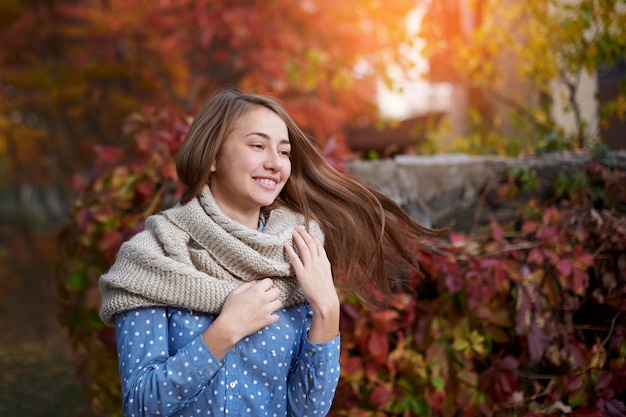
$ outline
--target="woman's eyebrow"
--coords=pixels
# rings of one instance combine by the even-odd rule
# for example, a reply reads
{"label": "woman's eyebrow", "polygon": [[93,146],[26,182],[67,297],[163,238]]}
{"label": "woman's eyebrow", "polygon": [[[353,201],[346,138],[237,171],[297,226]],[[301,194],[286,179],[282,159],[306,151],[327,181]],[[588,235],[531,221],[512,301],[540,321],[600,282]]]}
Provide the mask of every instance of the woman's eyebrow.
{"label": "woman's eyebrow", "polygon": [[[271,138],[271,137],[265,133],[261,132],[251,132],[247,134],[243,137],[256,136],[258,136],[268,140],[272,139]],[[281,141],[280,139],[280,144],[290,144],[290,140],[288,139],[282,139]]]}

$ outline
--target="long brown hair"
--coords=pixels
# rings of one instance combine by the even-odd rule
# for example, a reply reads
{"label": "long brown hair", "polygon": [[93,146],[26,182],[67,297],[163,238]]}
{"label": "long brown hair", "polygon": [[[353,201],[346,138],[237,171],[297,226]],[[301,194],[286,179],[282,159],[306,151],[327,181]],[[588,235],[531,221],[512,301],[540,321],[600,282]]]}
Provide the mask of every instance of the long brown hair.
{"label": "long brown hair", "polygon": [[275,112],[286,124],[291,144],[291,175],[272,207],[283,207],[304,215],[307,223],[311,218],[319,222],[325,237],[325,247],[336,277],[341,276],[340,285],[366,303],[372,305],[381,305],[385,299],[376,295],[389,296],[393,290],[403,286],[410,271],[419,272],[419,267],[414,251],[417,238],[439,236],[443,233],[420,225],[392,200],[375,190],[338,171],[327,162],[286,112],[278,101],[270,97],[252,94],[243,94],[233,91],[221,91],[206,103],[197,113],[177,155],[176,163],[178,176],[187,189],[180,203],[186,203],[197,196],[209,180],[211,163],[217,159],[222,145],[241,116],[256,106],[263,106]]}

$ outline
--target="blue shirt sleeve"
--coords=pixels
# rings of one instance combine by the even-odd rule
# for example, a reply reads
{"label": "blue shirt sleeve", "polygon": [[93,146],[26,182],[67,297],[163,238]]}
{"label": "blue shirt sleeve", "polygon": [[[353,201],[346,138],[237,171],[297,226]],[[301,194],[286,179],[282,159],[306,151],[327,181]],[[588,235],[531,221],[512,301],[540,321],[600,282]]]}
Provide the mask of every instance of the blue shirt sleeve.
{"label": "blue shirt sleeve", "polygon": [[[314,344],[308,338],[308,330],[303,332],[301,348],[298,358],[291,371],[288,394],[288,416],[307,416],[316,415],[325,416],[330,410],[340,375],[340,335],[329,341],[321,344]],[[309,310],[308,318],[309,328],[312,312]]]}
{"label": "blue shirt sleeve", "polygon": [[124,412],[127,417],[137,417],[147,415],[170,415],[190,403],[206,386],[222,366],[206,346],[200,334],[171,356],[168,350],[168,327],[167,312],[165,307],[132,310],[118,314],[115,321]]}

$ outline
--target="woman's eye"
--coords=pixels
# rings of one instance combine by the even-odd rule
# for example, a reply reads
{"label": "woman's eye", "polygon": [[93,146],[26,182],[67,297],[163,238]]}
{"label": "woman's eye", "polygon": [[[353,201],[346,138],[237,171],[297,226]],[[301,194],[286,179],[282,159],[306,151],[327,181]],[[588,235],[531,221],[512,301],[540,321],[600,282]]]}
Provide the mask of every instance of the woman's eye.
{"label": "woman's eye", "polygon": [[285,151],[280,151],[281,154],[285,156],[290,157],[291,155],[291,151],[289,150],[283,150]]}
{"label": "woman's eye", "polygon": [[261,144],[252,144],[252,147],[259,149],[263,149],[263,145]]}

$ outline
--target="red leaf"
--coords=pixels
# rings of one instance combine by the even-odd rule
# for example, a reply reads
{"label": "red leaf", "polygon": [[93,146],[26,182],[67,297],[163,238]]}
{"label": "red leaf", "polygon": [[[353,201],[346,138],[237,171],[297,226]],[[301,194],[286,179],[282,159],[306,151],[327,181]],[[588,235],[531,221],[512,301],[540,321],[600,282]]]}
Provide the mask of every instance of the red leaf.
{"label": "red leaf", "polygon": [[389,402],[392,396],[390,391],[385,385],[379,384],[373,390],[370,396],[370,401],[375,404],[380,408],[384,408]]}
{"label": "red leaf", "polygon": [[87,182],[83,176],[79,174],[74,174],[72,177],[72,189],[78,194],[83,194],[85,191],[85,187],[86,189]]}
{"label": "red leaf", "polygon": [[350,304],[345,303],[343,304],[342,305],[342,310],[345,316],[348,317],[353,318],[351,319],[355,320],[361,317],[361,314],[359,310],[354,306]]}
{"label": "red leaf", "polygon": [[121,160],[124,155],[124,150],[118,147],[97,145],[93,147],[99,163],[108,164],[116,164]]}
{"label": "red leaf", "polygon": [[381,365],[376,362],[377,361],[370,361],[372,360],[365,362],[365,367],[364,365],[365,371],[365,376],[367,380],[372,381],[379,381],[380,379],[378,375],[382,370]]}
{"label": "red leaf", "polygon": [[543,257],[542,251],[537,248],[533,248],[530,252],[528,256],[528,260],[529,262],[533,262],[537,264],[542,264],[544,260],[544,255]]}
{"label": "red leaf", "polygon": [[85,305],[89,307],[99,308],[101,304],[102,299],[101,298],[101,293],[98,287],[91,287],[86,290],[85,297]]}
{"label": "red leaf", "polygon": [[545,258],[547,258],[551,263],[556,265],[559,263],[560,259],[558,255],[553,251],[549,249],[543,249],[542,252]]}
{"label": "red leaf", "polygon": [[546,342],[548,337],[545,329],[537,325],[536,322],[532,322],[530,328],[528,336],[529,351],[532,361],[539,361],[543,356],[545,352],[546,348]]}
{"label": "red leaf", "polygon": [[588,285],[589,277],[588,273],[577,268],[573,270],[573,283],[572,288],[576,294],[580,295],[584,295],[586,289]]}
{"label": "red leaf", "polygon": [[581,387],[583,376],[582,374],[577,374],[575,375],[566,375],[564,379],[565,386],[567,390],[571,392],[575,391],[579,388]]}
{"label": "red leaf", "polygon": [[479,384],[488,396],[497,401],[504,401],[512,396],[519,384],[515,371],[519,365],[518,360],[510,355],[504,358],[494,360],[491,366],[479,375]]}
{"label": "red leaf", "polygon": [[380,330],[385,333],[389,333],[395,331],[398,326],[397,320],[398,316],[398,312],[391,310],[383,310],[379,311],[375,311],[372,315],[372,322],[373,328]]}
{"label": "red leaf", "polygon": [[425,397],[428,403],[433,410],[438,411],[440,410],[444,402],[445,398],[445,392],[443,391],[437,390],[431,393],[428,389],[425,393]]}
{"label": "red leaf", "polygon": [[607,371],[605,371],[600,374],[596,380],[596,389],[601,390],[607,387],[614,382],[613,374]]}
{"label": "red leaf", "polygon": [[167,164],[162,166],[161,166],[159,170],[160,176],[167,179],[167,178],[175,180],[179,179],[178,178],[176,168],[174,164]]}
{"label": "red leaf", "polygon": [[570,345],[570,356],[574,363],[578,368],[582,369],[586,366],[587,360],[588,355],[589,357],[589,351],[586,346],[579,342],[573,341]]}
{"label": "red leaf", "polygon": [[575,261],[580,263],[586,267],[590,267],[594,265],[594,259],[592,255],[588,253],[583,253],[577,256],[576,255]]}
{"label": "red leaf", "polygon": [[[622,417],[626,417],[626,406],[623,402],[616,399],[605,400],[602,408],[606,411],[606,416]],[[602,400],[599,400],[597,404],[599,407]]]}
{"label": "red leaf", "polygon": [[579,242],[585,242],[589,234],[588,230],[584,223],[579,221],[577,224],[575,232],[577,238]]}
{"label": "red leaf", "polygon": [[348,358],[342,358],[341,364],[342,364],[341,368],[342,374],[347,375],[353,375],[357,372],[362,368],[362,357],[350,357]]}
{"label": "red leaf", "polygon": [[92,210],[92,215],[95,220],[103,223],[108,221],[112,218],[114,217],[114,212],[111,206],[107,206],[103,207],[100,207],[96,209]]}
{"label": "red leaf", "polygon": [[501,372],[499,379],[499,385],[502,392],[505,396],[509,396],[516,390],[518,385],[517,383],[517,379],[513,373],[509,372]]}
{"label": "red leaf", "polygon": [[557,267],[558,271],[565,277],[569,276],[572,272],[572,266],[571,262],[566,260],[561,260],[563,261],[558,262]]}
{"label": "red leaf", "polygon": [[77,216],[77,221],[79,228],[83,231],[87,231],[87,229],[91,226],[93,218],[91,214],[91,212],[89,208],[85,207],[80,210]]}
{"label": "red leaf", "polygon": [[375,330],[373,330],[368,333],[367,348],[369,353],[380,363],[385,363],[389,352],[389,347],[386,335],[382,332]]}
{"label": "red leaf", "polygon": [[537,235],[539,239],[543,239],[547,241],[552,243],[556,243],[557,238],[558,240],[557,231],[555,227],[548,226],[543,229],[540,230]]}
{"label": "red leaf", "polygon": [[540,225],[541,224],[535,221],[526,221],[522,226],[521,231],[524,233],[529,233],[534,232],[537,230]]}
{"label": "red leaf", "polygon": [[149,180],[146,180],[137,186],[137,190],[136,191],[139,197],[143,200],[144,200],[153,194],[154,186],[154,182],[153,182]]}
{"label": "red leaf", "polygon": [[459,246],[468,239],[465,235],[457,233],[449,233],[448,237],[453,245],[454,246]]}
{"label": "red leaf", "polygon": [[498,366],[499,369],[512,371],[518,368],[519,367],[519,363],[518,359],[510,355],[505,357],[497,362]]}
{"label": "red leaf", "polygon": [[503,238],[503,231],[499,224],[494,220],[492,218],[491,223],[491,234],[492,238],[496,241],[501,241]]}
{"label": "red leaf", "polygon": [[117,252],[122,242],[122,235],[118,230],[113,230],[104,234],[101,240],[99,245],[100,249],[104,252],[109,262],[111,262],[114,260],[116,252]]}
{"label": "red leaf", "polygon": [[601,417],[603,416],[603,412],[599,409],[595,407],[581,407],[572,411],[571,416],[574,417]]}

